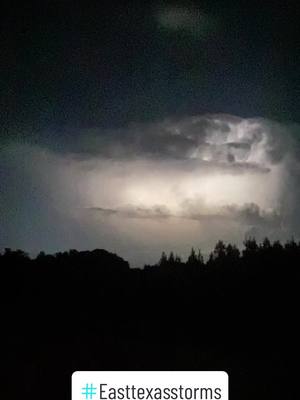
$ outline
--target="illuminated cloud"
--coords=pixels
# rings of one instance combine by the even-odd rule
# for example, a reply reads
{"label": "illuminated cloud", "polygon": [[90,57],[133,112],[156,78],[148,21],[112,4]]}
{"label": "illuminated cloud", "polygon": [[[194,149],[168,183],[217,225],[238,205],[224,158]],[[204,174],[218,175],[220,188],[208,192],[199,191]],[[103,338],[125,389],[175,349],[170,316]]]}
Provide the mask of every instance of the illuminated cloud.
{"label": "illuminated cloud", "polygon": [[[295,190],[300,180],[299,156],[293,131],[299,127],[289,127],[264,119],[244,119],[226,115],[204,115],[150,124],[136,124],[124,130],[83,132],[80,140],[59,153],[34,146],[13,144],[1,153],[1,171],[7,171],[7,187],[1,198],[1,208],[11,214],[2,227],[2,246],[17,246],[33,251],[43,248],[50,251],[66,248],[88,248],[101,247],[118,252],[136,265],[155,260],[161,251],[173,249],[184,254],[193,246],[201,246],[206,253],[219,238],[240,243],[246,235],[252,234],[260,238],[267,235],[275,239],[287,239],[300,233],[300,223],[297,219],[297,210],[300,194]],[[18,225],[20,230],[12,229],[10,224]]]}

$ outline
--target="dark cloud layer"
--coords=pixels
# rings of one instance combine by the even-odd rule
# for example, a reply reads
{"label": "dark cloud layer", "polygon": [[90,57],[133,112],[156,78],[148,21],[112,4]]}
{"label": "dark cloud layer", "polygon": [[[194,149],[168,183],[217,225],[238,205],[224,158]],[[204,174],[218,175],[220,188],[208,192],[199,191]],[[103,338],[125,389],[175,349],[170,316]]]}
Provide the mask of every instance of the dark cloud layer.
{"label": "dark cloud layer", "polygon": [[[244,119],[228,115],[211,115],[189,117],[178,120],[174,119],[156,123],[140,124],[132,124],[129,128],[120,130],[106,130],[98,129],[82,131],[78,139],[67,144],[67,152],[84,153],[110,158],[151,157],[190,159],[196,157],[204,160],[208,157],[214,161],[228,161],[228,155],[233,154],[236,161],[242,162],[248,155],[252,147],[266,140],[265,152],[273,162],[280,161],[280,157],[287,152],[287,146],[293,145],[290,133],[293,126],[287,126],[271,121],[258,118]],[[200,157],[203,153],[208,153],[207,157]]]}

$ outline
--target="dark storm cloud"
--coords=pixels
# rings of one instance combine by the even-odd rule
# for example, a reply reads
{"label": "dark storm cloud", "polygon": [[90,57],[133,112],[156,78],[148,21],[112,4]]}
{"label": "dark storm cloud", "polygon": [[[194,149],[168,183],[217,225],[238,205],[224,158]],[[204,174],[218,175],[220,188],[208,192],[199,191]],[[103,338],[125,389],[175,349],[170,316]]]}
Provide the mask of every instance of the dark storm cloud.
{"label": "dark storm cloud", "polygon": [[278,211],[271,211],[261,210],[257,204],[253,203],[249,203],[242,206],[243,207],[230,206],[226,207],[226,211],[227,211],[229,215],[240,220],[244,223],[248,225],[253,225],[257,227],[263,227],[280,229],[281,225],[282,217]]}
{"label": "dark storm cloud", "polygon": [[247,225],[268,228],[274,228],[278,229],[280,226],[282,218],[280,214],[274,211],[267,211],[261,210],[257,204],[253,203],[245,204],[239,207],[234,205],[223,206],[211,213],[209,213],[205,210],[199,212],[195,212],[194,207],[189,208],[188,202],[186,201],[182,213],[176,215],[171,213],[167,206],[162,205],[149,208],[137,207],[126,207],[113,209],[97,207],[91,207],[86,210],[101,214],[105,216],[109,216],[114,215],[121,218],[152,219],[158,219],[173,218],[200,221],[209,221],[213,220],[221,222],[226,222],[226,220],[236,219]]}
{"label": "dark storm cloud", "polygon": [[[73,143],[69,142],[59,151],[35,145],[11,143],[1,150],[1,168],[3,185],[0,202],[3,213],[1,246],[18,246],[34,252],[42,248],[48,249],[105,247],[136,260],[133,249],[138,247],[152,249],[153,258],[157,257],[162,249],[177,248],[184,253],[191,245],[198,246],[200,241],[206,251],[220,238],[237,242],[250,232],[283,239],[300,234],[300,222],[297,217],[300,193],[297,189],[300,181],[300,155],[296,134],[298,127],[285,125],[261,118],[244,119],[222,114],[169,119],[154,123],[136,124],[124,129],[105,131],[97,129],[82,132]],[[138,263],[149,261],[141,258]]]}
{"label": "dark storm cloud", "polygon": [[299,121],[299,47],[298,43],[299,7],[292,2],[270,5],[262,1],[244,3],[229,1],[176,2],[160,0],[143,3],[134,1],[129,4],[120,1],[105,3],[96,1],[74,6],[69,1],[49,2],[23,2],[17,8],[11,2],[3,16],[1,43],[2,55],[0,82],[1,99],[0,200],[1,211],[0,246],[19,246],[31,251],[69,247],[105,247],[132,257],[139,247],[150,248],[154,258],[163,249],[178,247],[178,251],[201,244],[207,248],[220,238],[236,241],[247,232],[257,232],[281,238],[299,234],[300,168],[299,126],[288,124],[288,120]]}
{"label": "dark storm cloud", "polygon": [[240,170],[244,167],[266,170],[264,166],[260,166],[248,160],[251,149],[261,145],[264,149],[265,154],[272,163],[278,163],[287,152],[291,150],[294,143],[290,133],[290,127],[271,121],[257,118],[249,119],[243,119],[227,115],[206,115],[197,117],[190,117],[178,120],[174,119],[150,124],[135,124],[126,129],[106,131],[96,129],[82,132],[78,139],[68,146],[66,151],[81,154],[98,155],[109,158],[120,158],[149,157],[165,159],[185,159],[209,162],[213,164],[224,163],[230,163],[232,169],[235,165]]}
{"label": "dark storm cloud", "polygon": [[100,213],[104,215],[116,215],[122,217],[130,218],[155,219],[167,218],[176,216],[172,215],[166,206],[162,205],[163,206],[155,206],[151,208],[139,207],[125,207],[117,209],[109,209],[98,207],[92,207],[88,208],[89,211]]}

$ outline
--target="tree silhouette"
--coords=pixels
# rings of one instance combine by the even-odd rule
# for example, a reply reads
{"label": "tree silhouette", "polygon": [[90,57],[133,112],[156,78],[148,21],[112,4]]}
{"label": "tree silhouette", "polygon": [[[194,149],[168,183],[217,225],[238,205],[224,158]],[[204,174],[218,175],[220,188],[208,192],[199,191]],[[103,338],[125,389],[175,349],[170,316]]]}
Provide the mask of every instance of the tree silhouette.
{"label": "tree silhouette", "polygon": [[[259,245],[253,237],[245,241],[242,251],[232,244],[219,241],[205,263],[201,250],[192,249],[185,263],[174,251],[167,256],[164,251],[159,261],[142,269],[129,268],[129,264],[120,257],[104,250],[83,251],[69,250],[52,255],[40,252],[36,258],[31,258],[21,250],[6,249],[0,255],[0,301],[4,326],[2,360],[11,372],[16,366],[24,372],[20,382],[26,398],[31,396],[32,387],[50,388],[42,397],[46,400],[56,398],[65,400],[67,383],[73,370],[153,369],[204,370],[227,370],[231,378],[231,398],[246,399],[260,398],[258,393],[263,393],[263,398],[277,399],[292,398],[282,383],[284,374],[288,377],[298,346],[299,333],[296,318],[298,312],[300,243],[292,239],[283,245],[266,239]],[[251,378],[251,386],[241,378],[241,366]],[[51,385],[55,376],[56,383],[54,392]],[[274,387],[274,378],[278,375],[278,382]]]}

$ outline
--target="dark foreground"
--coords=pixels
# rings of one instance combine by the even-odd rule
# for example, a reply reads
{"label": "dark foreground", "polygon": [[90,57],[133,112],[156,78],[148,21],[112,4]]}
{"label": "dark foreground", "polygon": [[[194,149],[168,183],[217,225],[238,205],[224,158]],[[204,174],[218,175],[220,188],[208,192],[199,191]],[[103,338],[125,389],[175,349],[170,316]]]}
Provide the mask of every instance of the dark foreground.
{"label": "dark foreground", "polygon": [[224,246],[220,241],[206,265],[201,256],[193,253],[185,264],[177,257],[163,257],[157,265],[140,270],[130,269],[128,263],[118,257],[103,250],[88,252],[72,251],[51,256],[41,254],[33,261],[20,251],[5,251],[1,258],[1,306],[2,334],[1,359],[6,383],[0,398],[49,399],[70,399],[70,375],[76,370],[226,370],[230,375],[230,400],[292,399],[295,383],[290,376],[298,359],[299,337],[298,321],[300,245],[292,241],[283,246],[279,243],[270,244],[267,240],[260,246],[250,239],[241,255],[234,246]]}

